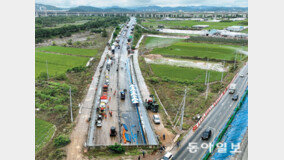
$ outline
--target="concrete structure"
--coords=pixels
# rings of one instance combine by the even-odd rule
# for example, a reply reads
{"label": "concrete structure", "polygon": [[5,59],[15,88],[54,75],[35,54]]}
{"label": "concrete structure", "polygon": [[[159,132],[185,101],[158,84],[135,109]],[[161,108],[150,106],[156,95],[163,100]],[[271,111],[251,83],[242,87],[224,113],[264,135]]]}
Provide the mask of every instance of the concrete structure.
{"label": "concrete structure", "polygon": [[203,18],[218,18],[216,17],[223,18],[236,18],[240,17],[245,18],[249,17],[247,12],[78,12],[58,11],[51,11],[45,10],[47,11],[36,11],[35,15],[39,17],[40,16],[68,16],[72,15],[83,16],[101,16],[106,17],[125,16],[129,16],[149,18],[163,18],[167,17],[174,18]]}
{"label": "concrete structure", "polygon": [[246,28],[243,26],[229,26],[231,27],[227,27],[226,30],[231,31],[232,31],[238,32],[243,30]]}
{"label": "concrete structure", "polygon": [[209,27],[209,25],[193,25],[192,28],[199,29],[201,29]]}

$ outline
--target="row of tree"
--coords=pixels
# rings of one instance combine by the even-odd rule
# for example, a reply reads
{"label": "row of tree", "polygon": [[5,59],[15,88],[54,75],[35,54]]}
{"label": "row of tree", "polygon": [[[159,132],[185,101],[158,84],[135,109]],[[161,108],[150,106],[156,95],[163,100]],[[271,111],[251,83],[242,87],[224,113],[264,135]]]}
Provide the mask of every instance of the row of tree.
{"label": "row of tree", "polygon": [[66,37],[71,36],[71,34],[76,32],[88,30],[96,28],[104,28],[112,26],[116,26],[121,23],[125,22],[128,18],[126,17],[118,17],[114,18],[106,17],[97,17],[97,19],[84,23],[86,24],[78,25],[70,25],[57,28],[47,29],[49,28],[40,28],[35,30],[35,34],[36,42],[39,42],[43,40],[44,39],[50,38],[55,36]]}

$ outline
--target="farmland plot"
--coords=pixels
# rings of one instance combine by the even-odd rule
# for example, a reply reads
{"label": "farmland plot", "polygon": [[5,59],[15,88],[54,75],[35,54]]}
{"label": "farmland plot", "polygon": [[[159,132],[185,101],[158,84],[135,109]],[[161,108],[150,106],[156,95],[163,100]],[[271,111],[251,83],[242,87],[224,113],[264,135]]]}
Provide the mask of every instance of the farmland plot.
{"label": "farmland plot", "polygon": [[52,46],[48,46],[44,47],[36,48],[37,51],[53,52],[58,53],[67,54],[83,56],[87,56],[91,57],[96,55],[98,51],[95,49],[90,49],[74,48],[68,47]]}
{"label": "farmland plot", "polygon": [[235,49],[233,48],[223,47],[225,46],[215,44],[197,43],[178,42],[170,46],[162,48],[156,48],[150,53],[154,54],[158,54],[171,56],[184,57],[194,58],[195,57],[201,58],[205,58],[221,60],[233,60],[235,56]]}
{"label": "farmland plot", "polygon": [[[44,72],[46,73],[48,67],[48,72],[51,77],[53,75],[65,73],[67,70],[67,69],[80,66],[85,66],[89,59],[90,58],[85,57],[81,57],[65,55],[52,54],[50,53],[36,52],[35,57],[35,72],[36,78],[40,73]],[[47,62],[47,66],[46,64]]]}
{"label": "farmland plot", "polygon": [[55,126],[52,124],[43,120],[36,118],[35,119],[35,152],[39,151],[51,138],[55,131]]}

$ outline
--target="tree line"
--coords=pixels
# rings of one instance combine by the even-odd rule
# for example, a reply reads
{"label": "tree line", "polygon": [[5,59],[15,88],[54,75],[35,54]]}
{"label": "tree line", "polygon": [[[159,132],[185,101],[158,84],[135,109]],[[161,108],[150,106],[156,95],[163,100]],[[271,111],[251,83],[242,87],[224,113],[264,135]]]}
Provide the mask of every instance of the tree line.
{"label": "tree line", "polygon": [[112,26],[114,26],[114,27],[121,23],[122,23],[128,20],[128,17],[118,17],[114,18],[108,17],[97,17],[97,19],[85,23],[81,25],[70,25],[57,28],[39,28],[35,30],[35,33],[36,43],[42,42],[44,38],[45,39],[50,38],[55,36],[66,37],[71,36],[71,34],[76,32],[88,30],[96,28],[104,28]]}

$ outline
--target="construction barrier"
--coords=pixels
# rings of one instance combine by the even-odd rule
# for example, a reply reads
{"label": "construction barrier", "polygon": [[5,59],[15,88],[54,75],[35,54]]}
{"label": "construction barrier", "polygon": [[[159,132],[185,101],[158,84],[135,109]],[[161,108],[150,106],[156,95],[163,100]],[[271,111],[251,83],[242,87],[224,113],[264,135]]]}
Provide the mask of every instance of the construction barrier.
{"label": "construction barrier", "polygon": [[217,100],[209,107],[198,122],[193,128],[193,132],[194,131],[197,129],[198,129],[198,128],[209,113],[218,103],[225,94],[231,84],[234,81],[238,74],[237,73],[229,84],[221,94]]}

